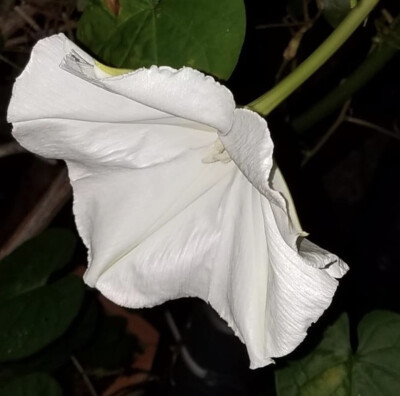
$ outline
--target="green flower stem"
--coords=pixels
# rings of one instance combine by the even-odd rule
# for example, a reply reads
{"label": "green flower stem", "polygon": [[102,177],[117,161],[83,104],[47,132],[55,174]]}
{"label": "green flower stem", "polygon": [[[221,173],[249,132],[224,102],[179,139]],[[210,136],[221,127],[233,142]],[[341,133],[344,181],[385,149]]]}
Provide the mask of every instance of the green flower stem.
{"label": "green flower stem", "polygon": [[373,8],[375,7],[379,0],[360,0],[358,4],[347,16],[343,21],[321,45],[296,69],[273,88],[269,91],[246,106],[264,116],[268,115],[272,111],[316,71],[333,55],[364,20]]}
{"label": "green flower stem", "polygon": [[384,36],[381,41],[374,45],[373,49],[355,71],[348,76],[344,82],[335,88],[308,110],[293,120],[292,125],[295,130],[300,133],[305,132],[327,116],[331,114],[350,98],[379,72],[393,57],[400,49],[400,17],[397,17],[391,27],[389,32]]}

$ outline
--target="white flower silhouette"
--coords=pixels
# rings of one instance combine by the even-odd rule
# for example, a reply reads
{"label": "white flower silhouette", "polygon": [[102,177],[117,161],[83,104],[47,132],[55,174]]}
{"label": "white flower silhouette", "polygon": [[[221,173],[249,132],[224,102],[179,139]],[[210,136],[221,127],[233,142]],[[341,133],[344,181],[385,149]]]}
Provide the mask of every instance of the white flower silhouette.
{"label": "white flower silhouette", "polygon": [[74,210],[78,230],[88,250],[89,266],[84,280],[116,303],[128,307],[148,307],[179,297],[196,296],[210,303],[246,345],[253,369],[271,363],[272,359],[289,353],[304,339],[307,329],[328,307],[338,284],[337,280],[347,271],[347,266],[336,257],[304,239],[289,193],[279,170],[273,170],[273,146],[265,120],[250,110],[237,109],[230,91],[202,73],[189,68],[152,67],[113,77],[108,76],[97,67],[93,59],[61,34],[40,41],[34,48],[30,62],[15,84],[8,114],[15,138],[27,149],[45,157],[66,160],[74,193]]}

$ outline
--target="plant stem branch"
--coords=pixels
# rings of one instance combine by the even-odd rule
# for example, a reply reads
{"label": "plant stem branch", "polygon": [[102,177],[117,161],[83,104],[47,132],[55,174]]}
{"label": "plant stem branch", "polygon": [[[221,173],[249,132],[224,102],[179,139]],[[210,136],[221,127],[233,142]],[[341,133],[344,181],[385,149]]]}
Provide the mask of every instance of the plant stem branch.
{"label": "plant stem branch", "polygon": [[20,66],[10,60],[6,57],[0,54],[0,61],[2,61],[10,66],[20,72],[23,69]]}
{"label": "plant stem branch", "polygon": [[343,106],[337,118],[333,124],[312,149],[305,152],[304,158],[301,164],[302,167],[306,165],[320,150],[342,124],[346,119],[346,115],[350,105],[351,101],[349,99]]}
{"label": "plant stem branch", "polygon": [[39,32],[41,31],[41,29],[36,22],[29,14],[24,11],[23,7],[19,6],[15,6],[14,9],[17,14],[29,25],[31,26],[34,31]]}
{"label": "plant stem branch", "polygon": [[80,363],[74,355],[71,355],[70,358],[73,364],[77,370],[81,375],[84,382],[88,390],[92,396],[99,396],[88,376],[84,370]]}
{"label": "plant stem branch", "polygon": [[361,0],[358,4],[347,16],[343,21],[321,45],[294,71],[273,88],[269,91],[249,104],[248,107],[264,116],[269,114],[273,110],[302,84],[332,56],[358,27],[364,20],[373,8],[375,7],[379,0]]}
{"label": "plant stem branch", "polygon": [[380,133],[397,140],[400,141],[400,135],[392,131],[382,127],[378,125],[365,120],[349,116],[345,117],[344,121],[361,126],[374,130]]}
{"label": "plant stem branch", "polygon": [[0,247],[0,259],[1,259],[8,255],[19,246],[26,241],[43,231],[71,196],[71,189],[66,169],[63,169],[56,177],[47,190],[32,209],[22,221],[17,228],[4,245]]}
{"label": "plant stem branch", "polygon": [[358,118],[346,115],[350,105],[351,101],[350,98],[343,106],[338,117],[329,129],[312,149],[305,152],[303,162],[302,160],[301,166],[305,166],[320,150],[330,138],[333,134],[344,122],[348,122],[357,125],[367,128],[371,129],[377,132],[385,135],[396,140],[400,141],[400,135],[392,131],[363,119]]}
{"label": "plant stem branch", "polygon": [[361,64],[345,81],[334,89],[323,98],[316,103],[313,107],[292,121],[292,126],[298,132],[304,132],[309,129],[327,116],[331,114],[342,105],[345,101],[351,97],[362,87],[369,81],[386,65],[400,49],[399,41],[400,33],[400,17],[398,17],[390,28],[390,32],[384,36],[378,44],[376,44],[365,60]]}

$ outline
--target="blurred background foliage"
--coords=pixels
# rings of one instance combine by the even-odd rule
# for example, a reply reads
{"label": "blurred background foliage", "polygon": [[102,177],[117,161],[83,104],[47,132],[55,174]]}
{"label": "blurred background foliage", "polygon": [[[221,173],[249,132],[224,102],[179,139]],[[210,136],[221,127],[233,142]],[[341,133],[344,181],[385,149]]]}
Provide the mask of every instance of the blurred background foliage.
{"label": "blurred background foliage", "polygon": [[[275,145],[275,155],[291,189],[304,228],[310,232],[313,241],[343,257],[352,269],[342,282],[330,310],[310,329],[308,338],[291,356],[277,360],[277,365],[250,372],[245,349],[207,305],[197,300],[182,300],[139,312],[115,307],[84,286],[81,279],[87,253],[77,237],[72,215],[70,187],[63,164],[32,156],[14,142],[5,116],[13,82],[26,63],[36,40],[62,31],[107,65],[132,69],[153,64],[195,67],[224,81],[242,106],[276,85],[314,51],[356,4],[356,0],[292,0],[268,2],[232,0],[218,1],[158,0],[3,0],[0,5],[0,181],[0,395],[228,395],[390,395],[400,395],[400,309],[399,282],[400,192],[398,177],[400,170],[400,5],[397,0],[382,0],[365,22],[323,67],[267,117]],[[146,365],[139,364],[150,344],[156,347]],[[140,319],[148,326],[140,332]]]}

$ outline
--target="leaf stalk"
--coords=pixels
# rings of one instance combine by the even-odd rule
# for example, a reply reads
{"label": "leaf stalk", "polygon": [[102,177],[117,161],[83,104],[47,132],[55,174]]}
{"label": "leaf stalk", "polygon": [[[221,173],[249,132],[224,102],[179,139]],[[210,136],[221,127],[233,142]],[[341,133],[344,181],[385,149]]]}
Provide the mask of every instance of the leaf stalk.
{"label": "leaf stalk", "polygon": [[264,94],[246,106],[264,116],[266,116],[270,113],[301,85],[325,63],[344,43],[365,19],[380,0],[360,0],[357,6],[353,8],[342,22],[331,34],[303,63],[284,79],[269,91]]}

